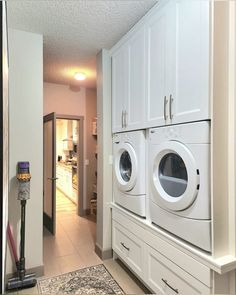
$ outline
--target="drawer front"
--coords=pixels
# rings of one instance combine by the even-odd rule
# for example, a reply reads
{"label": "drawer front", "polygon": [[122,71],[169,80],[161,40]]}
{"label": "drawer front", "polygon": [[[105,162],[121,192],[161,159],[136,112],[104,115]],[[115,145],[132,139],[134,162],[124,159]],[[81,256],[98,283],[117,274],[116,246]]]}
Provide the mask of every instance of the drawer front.
{"label": "drawer front", "polygon": [[162,239],[159,234],[155,234],[155,232],[147,230],[143,228],[116,209],[112,209],[112,218],[122,226],[135,235],[142,238],[142,239],[146,244],[160,253],[164,256],[170,261],[177,265],[186,272],[202,283],[210,288],[212,287],[212,281],[211,270],[206,266],[187,254],[183,252],[174,246]]}
{"label": "drawer front", "polygon": [[197,295],[202,294],[206,295],[211,293],[209,288],[197,280],[175,264],[155,250],[148,246],[146,246],[146,252],[145,259],[146,263],[145,274],[145,280],[152,290],[157,294],[174,295],[178,294],[183,295]]}
{"label": "drawer front", "polygon": [[143,270],[144,247],[144,243],[140,240],[134,235],[129,232],[124,228],[114,221],[113,222],[113,229],[112,234],[113,232],[112,239],[113,249],[120,258],[132,269],[136,272],[136,274],[140,276],[140,278],[143,278],[144,268]]}

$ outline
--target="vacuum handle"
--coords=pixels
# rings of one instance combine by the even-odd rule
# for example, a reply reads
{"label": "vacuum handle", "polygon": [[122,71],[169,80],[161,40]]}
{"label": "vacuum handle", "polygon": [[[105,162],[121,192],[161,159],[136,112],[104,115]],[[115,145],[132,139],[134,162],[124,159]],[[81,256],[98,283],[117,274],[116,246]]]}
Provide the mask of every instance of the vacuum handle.
{"label": "vacuum handle", "polygon": [[17,252],[15,244],[13,237],[12,230],[10,225],[8,222],[7,231],[8,239],[11,247],[12,253],[14,257],[15,261],[15,263],[18,263],[19,259],[18,258]]}

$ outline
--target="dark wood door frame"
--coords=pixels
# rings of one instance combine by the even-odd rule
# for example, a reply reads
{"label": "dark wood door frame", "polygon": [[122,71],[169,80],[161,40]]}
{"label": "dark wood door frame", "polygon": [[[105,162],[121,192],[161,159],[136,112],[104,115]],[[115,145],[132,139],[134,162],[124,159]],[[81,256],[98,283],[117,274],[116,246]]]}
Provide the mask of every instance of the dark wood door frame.
{"label": "dark wood door frame", "polygon": [[78,209],[77,213],[79,216],[83,216],[87,214],[83,208],[84,206],[84,116],[77,116],[60,114],[56,114],[56,119],[76,120],[80,121],[79,122],[79,145],[77,151],[77,159],[79,159],[79,164],[78,169],[79,167],[78,182],[78,187],[79,197],[77,209]]}
{"label": "dark wood door frame", "polygon": [[[51,217],[49,216],[44,212],[43,211],[43,216],[44,224],[53,235],[55,235],[56,231],[56,221],[55,216],[56,204],[55,200],[56,192],[56,186],[54,181],[52,181],[52,196],[53,194],[52,201],[52,215]],[[52,121],[52,140],[53,138],[52,147],[53,151],[52,153],[53,157],[52,162],[52,178],[56,178],[56,168],[55,164],[56,146],[56,114],[54,113],[53,113],[46,115],[43,120],[44,122],[45,123],[51,121]],[[44,193],[44,198],[45,196],[45,191]],[[44,176],[44,180],[45,182],[45,178]]]}

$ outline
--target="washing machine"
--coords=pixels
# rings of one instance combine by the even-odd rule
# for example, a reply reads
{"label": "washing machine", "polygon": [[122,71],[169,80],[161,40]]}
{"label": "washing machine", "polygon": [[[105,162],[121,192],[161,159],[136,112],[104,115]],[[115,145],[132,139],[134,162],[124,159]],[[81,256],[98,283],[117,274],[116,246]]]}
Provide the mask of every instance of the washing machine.
{"label": "washing machine", "polygon": [[150,129],[148,142],[149,150],[149,165],[150,197],[150,218],[153,223],[182,239],[206,251],[211,252],[211,209],[210,186],[210,121],[200,122]]}
{"label": "washing machine", "polygon": [[145,161],[146,153],[146,138],[144,129],[140,131],[136,131],[116,134],[113,137],[113,155],[114,159],[113,172],[113,182],[114,202],[118,204],[128,210],[142,217],[145,217],[146,207],[146,200],[145,202],[146,194],[146,165],[145,167],[146,159]]}

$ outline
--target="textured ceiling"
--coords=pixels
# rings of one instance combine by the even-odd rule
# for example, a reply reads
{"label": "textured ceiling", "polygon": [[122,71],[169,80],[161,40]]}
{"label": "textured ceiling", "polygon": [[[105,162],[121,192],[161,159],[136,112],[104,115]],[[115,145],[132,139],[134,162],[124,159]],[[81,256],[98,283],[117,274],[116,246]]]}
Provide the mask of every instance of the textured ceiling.
{"label": "textured ceiling", "polygon": [[[79,85],[93,88],[96,87],[96,54],[103,48],[110,49],[158,0],[76,0],[72,1],[68,0],[61,1],[49,0],[40,1],[36,0],[8,0],[8,17],[9,27],[16,29],[42,34],[44,39],[44,81],[55,83],[71,85]],[[77,71],[81,71],[86,73],[89,78],[84,81],[74,81],[73,74]]]}

